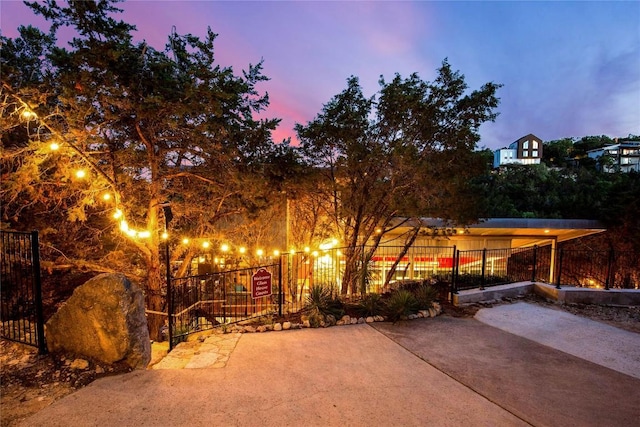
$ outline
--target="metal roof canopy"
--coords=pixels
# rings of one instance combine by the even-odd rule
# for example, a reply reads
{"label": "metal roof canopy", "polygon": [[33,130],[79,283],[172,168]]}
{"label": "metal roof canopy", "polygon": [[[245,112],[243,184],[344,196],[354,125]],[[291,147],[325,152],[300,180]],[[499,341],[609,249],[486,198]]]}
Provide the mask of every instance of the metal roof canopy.
{"label": "metal roof canopy", "polygon": [[512,247],[530,246],[550,241],[562,242],[606,231],[605,227],[598,220],[572,219],[508,218],[487,218],[478,223],[466,226],[455,226],[441,219],[429,218],[422,218],[421,222],[425,228],[443,228],[454,229],[458,232],[448,237],[452,240],[487,238],[489,239],[508,238],[512,239]]}

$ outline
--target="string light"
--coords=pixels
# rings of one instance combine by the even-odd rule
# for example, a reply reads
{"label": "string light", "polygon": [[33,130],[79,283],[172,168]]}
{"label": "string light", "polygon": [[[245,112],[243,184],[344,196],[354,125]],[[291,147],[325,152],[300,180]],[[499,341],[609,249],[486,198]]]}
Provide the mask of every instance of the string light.
{"label": "string light", "polygon": [[[20,119],[24,121],[39,121],[39,125],[49,130],[51,135],[58,139],[48,145],[51,151],[56,151],[60,149],[60,141],[66,144],[95,170],[99,176],[103,178],[110,186],[115,187],[115,182],[107,175],[78,147],[72,142],[66,139],[58,132],[44,121],[23,101],[8,85],[3,83],[3,88],[6,88],[13,97],[21,104]],[[113,215],[114,219],[118,220],[123,219],[120,223],[120,229],[127,235],[131,237],[148,238],[151,236],[151,232],[147,230],[137,231],[129,228],[127,223],[123,218],[123,211],[117,208]],[[83,168],[74,172],[77,179],[83,179],[87,177],[87,172]],[[106,201],[111,200],[112,194],[106,193],[101,197]],[[115,195],[116,203],[118,203],[119,199],[117,192]]]}
{"label": "string light", "polygon": [[[129,227],[128,223],[124,218],[124,212],[117,207],[112,215],[114,219],[119,220],[119,227],[121,231],[129,237],[146,239],[151,237],[152,233],[148,230],[136,230]],[[67,144],[95,169],[97,166],[77,147],[71,142],[66,140],[57,132],[45,123],[41,125],[50,130],[52,134]],[[24,102],[20,116],[22,120],[29,121],[40,120],[37,114],[30,109]],[[338,239],[332,239],[331,243],[320,245],[320,249],[325,251],[331,247],[335,247],[338,243]],[[87,177],[87,173],[85,169],[80,169],[75,172],[75,177],[79,179],[83,179]],[[109,176],[105,175],[101,170],[97,170],[98,175],[104,178],[111,186],[115,185]],[[59,142],[56,141],[49,144],[50,151],[57,151],[61,148]],[[110,201],[114,196],[107,192],[102,195],[103,201]],[[230,245],[225,243],[220,246],[220,251],[225,252],[230,251]],[[205,249],[210,248],[211,244],[209,241],[204,241],[201,246]],[[238,247],[238,254],[245,254],[247,250],[245,247]],[[263,249],[257,249],[256,254],[260,257],[264,256],[265,252]],[[161,234],[162,239],[168,239],[168,234],[166,231]],[[181,242],[186,245],[189,244],[190,240],[185,237]],[[277,257],[281,252],[276,248],[272,254]],[[310,253],[311,249],[305,246],[304,253]],[[116,205],[119,200],[117,192],[115,195]],[[313,251],[312,254],[318,257],[318,251]],[[381,233],[382,229],[376,229],[376,233]],[[291,253],[295,253],[295,249],[292,246]]]}
{"label": "string light", "polygon": [[28,121],[32,121],[37,119],[37,114],[32,111],[25,108],[22,112],[21,114],[21,118],[24,120]]}

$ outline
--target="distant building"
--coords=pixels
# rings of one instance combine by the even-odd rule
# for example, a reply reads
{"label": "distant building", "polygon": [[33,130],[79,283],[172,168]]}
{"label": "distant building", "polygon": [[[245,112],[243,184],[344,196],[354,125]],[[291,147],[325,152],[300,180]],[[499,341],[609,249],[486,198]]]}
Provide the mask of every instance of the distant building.
{"label": "distant building", "polygon": [[637,171],[640,172],[640,141],[620,141],[620,142],[597,149],[587,151],[588,157],[594,159],[598,162],[598,167],[605,172],[614,172],[618,171],[623,172]]}
{"label": "distant building", "polygon": [[543,144],[541,139],[532,134],[529,134],[515,141],[505,148],[494,151],[494,159],[493,166],[496,168],[502,165],[513,164],[521,164],[526,165],[535,164],[539,164],[542,158]]}

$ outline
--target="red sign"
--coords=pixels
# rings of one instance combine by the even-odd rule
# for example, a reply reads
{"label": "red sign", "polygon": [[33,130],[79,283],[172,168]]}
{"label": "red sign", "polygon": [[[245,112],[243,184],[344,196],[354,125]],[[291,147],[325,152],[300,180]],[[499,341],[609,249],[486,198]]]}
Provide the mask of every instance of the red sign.
{"label": "red sign", "polygon": [[262,268],[252,275],[251,284],[251,290],[252,298],[255,299],[266,296],[270,296],[272,293],[272,274],[265,269]]}

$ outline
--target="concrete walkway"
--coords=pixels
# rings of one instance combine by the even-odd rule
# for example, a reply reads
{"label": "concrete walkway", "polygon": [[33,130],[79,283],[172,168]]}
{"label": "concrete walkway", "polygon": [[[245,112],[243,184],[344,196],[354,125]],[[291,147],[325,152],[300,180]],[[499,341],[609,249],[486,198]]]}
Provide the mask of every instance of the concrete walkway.
{"label": "concrete walkway", "polygon": [[[434,319],[420,319],[396,324],[382,323],[240,335],[222,368],[219,356],[203,356],[203,345],[192,354],[183,353],[184,369],[152,369],[99,380],[54,404],[27,420],[24,426],[295,426],[520,426],[637,426],[640,419],[640,380],[633,377],[472,319],[460,319],[444,315]],[[199,357],[203,364],[212,368],[197,369],[193,357]]]}
{"label": "concrete walkway", "polygon": [[564,352],[640,379],[640,334],[636,334],[602,323],[583,318],[563,311],[546,308],[538,305],[525,303],[517,303],[498,306],[490,309],[482,309],[477,312],[475,318],[486,324],[559,350]]}

